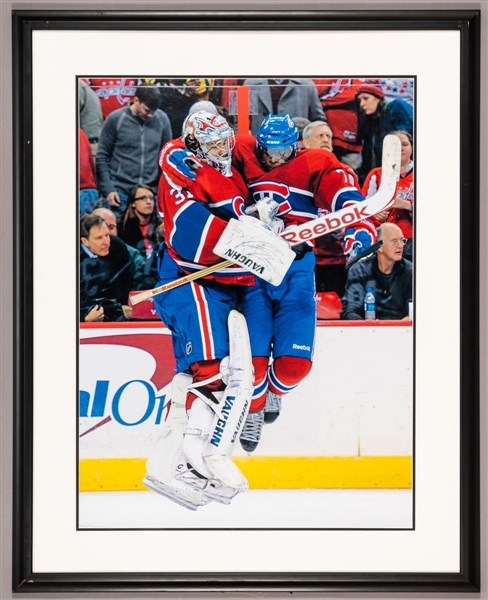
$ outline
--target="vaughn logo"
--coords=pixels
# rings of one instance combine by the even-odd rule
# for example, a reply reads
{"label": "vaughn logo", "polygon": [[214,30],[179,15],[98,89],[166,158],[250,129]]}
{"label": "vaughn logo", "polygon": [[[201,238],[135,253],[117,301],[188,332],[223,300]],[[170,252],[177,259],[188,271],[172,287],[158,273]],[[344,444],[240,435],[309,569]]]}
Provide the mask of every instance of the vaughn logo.
{"label": "vaughn logo", "polygon": [[218,419],[217,423],[212,435],[213,436],[210,443],[216,447],[218,447],[222,439],[223,434],[231,411],[235,400],[235,396],[227,396],[225,399],[225,403],[221,410],[221,413],[224,419]]}
{"label": "vaughn logo", "polygon": [[233,249],[229,249],[225,252],[225,256],[237,263],[247,267],[254,272],[262,274],[264,271],[265,267],[257,263],[252,259],[241,253]]}

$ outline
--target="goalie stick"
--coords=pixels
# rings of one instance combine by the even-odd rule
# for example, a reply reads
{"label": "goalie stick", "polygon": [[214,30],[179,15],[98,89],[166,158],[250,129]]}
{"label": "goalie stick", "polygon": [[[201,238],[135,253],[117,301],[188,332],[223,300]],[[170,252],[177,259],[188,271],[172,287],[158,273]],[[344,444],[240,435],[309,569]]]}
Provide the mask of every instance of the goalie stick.
{"label": "goalie stick", "polygon": [[[297,245],[354,224],[387,209],[393,204],[396,187],[400,175],[401,147],[400,139],[394,135],[387,135],[383,140],[382,174],[380,187],[376,193],[362,202],[347,206],[341,209],[300,225],[291,227],[280,234],[292,246]],[[210,274],[234,264],[232,260],[226,260],[211,266],[206,269],[191,274],[159,287],[143,292],[132,297],[129,302],[133,306],[156,295]]]}

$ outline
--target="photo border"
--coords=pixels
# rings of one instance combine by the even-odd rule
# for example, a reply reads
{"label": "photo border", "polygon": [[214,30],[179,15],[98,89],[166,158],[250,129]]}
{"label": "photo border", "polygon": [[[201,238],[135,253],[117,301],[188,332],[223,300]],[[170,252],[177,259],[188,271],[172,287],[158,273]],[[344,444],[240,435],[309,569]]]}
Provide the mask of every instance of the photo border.
{"label": "photo border", "polygon": [[[479,590],[480,533],[479,528],[479,242],[479,121],[480,13],[474,10],[428,11],[270,11],[236,12],[190,11],[13,11],[14,251],[14,459],[13,590],[19,592],[128,591],[351,591],[391,591],[458,592]],[[460,455],[461,491],[460,572],[455,573],[318,573],[303,571],[295,573],[213,573],[34,573],[32,569],[33,481],[35,474],[33,457],[34,371],[33,204],[33,163],[32,32],[37,29],[64,30],[130,30],[267,31],[304,31],[459,30],[461,34],[460,167],[461,232],[460,333],[461,379],[460,399],[461,433]],[[451,260],[446,252],[442,259]]]}

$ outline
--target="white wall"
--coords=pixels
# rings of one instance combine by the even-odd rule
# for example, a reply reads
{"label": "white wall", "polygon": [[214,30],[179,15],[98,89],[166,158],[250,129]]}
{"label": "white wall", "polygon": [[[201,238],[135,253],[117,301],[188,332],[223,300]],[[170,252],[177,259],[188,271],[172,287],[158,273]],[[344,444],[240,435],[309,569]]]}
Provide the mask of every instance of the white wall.
{"label": "white wall", "polygon": [[[318,327],[313,368],[306,380],[292,393],[285,397],[282,415],[274,424],[265,426],[260,444],[253,456],[412,456],[413,429],[413,339],[411,326],[363,326],[353,327],[348,324],[326,323]],[[98,381],[108,381],[106,409],[100,417],[80,417],[80,435],[109,417],[109,421],[80,438],[80,458],[146,457],[159,434],[158,421],[164,418],[173,363],[169,332],[156,325],[150,329],[81,329],[80,338],[86,341],[80,347],[80,390],[90,394],[89,415],[92,411],[94,392]],[[118,334],[127,342],[129,336],[142,336],[149,341],[145,348],[116,344],[111,336]],[[135,423],[145,418],[140,425],[122,425],[116,421],[112,406],[118,407],[118,418],[126,423]],[[106,339],[111,343],[87,344],[88,338],[96,336],[100,342]],[[165,362],[163,373],[155,374],[157,363]],[[120,389],[130,381],[137,380],[145,383],[130,383],[121,394]],[[241,448],[236,446],[235,456],[245,455]],[[159,356],[157,361],[151,350],[158,347]]]}

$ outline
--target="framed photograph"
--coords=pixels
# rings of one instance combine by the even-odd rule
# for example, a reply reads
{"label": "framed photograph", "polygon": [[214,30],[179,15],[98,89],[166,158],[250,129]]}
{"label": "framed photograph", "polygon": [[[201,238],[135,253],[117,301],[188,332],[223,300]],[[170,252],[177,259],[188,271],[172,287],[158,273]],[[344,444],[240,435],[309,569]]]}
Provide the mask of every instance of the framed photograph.
{"label": "framed photograph", "polygon": [[[397,591],[460,592],[479,591],[478,219],[479,215],[479,11],[438,11],[149,12],[14,11],[15,380],[14,531],[13,590],[17,592],[265,591]],[[253,236],[258,211],[275,243],[290,242],[273,254],[272,264],[291,253],[280,280],[261,278],[266,267],[231,250],[205,261],[209,231],[238,221]],[[249,331],[252,362],[232,362],[245,337],[214,326],[216,294],[232,295],[235,318]],[[367,284],[354,308],[358,274],[368,267],[379,282],[371,300]],[[254,311],[257,288],[273,297],[271,320]],[[284,285],[295,294],[283,321],[279,291]],[[211,341],[199,351],[199,337],[179,327],[185,318],[188,331],[211,332]],[[232,472],[219,470],[215,450],[223,439],[230,446],[219,455]],[[231,357],[231,380],[226,379],[222,334]],[[188,439],[201,437],[206,445],[196,458]],[[199,312],[182,317],[190,294]],[[312,282],[312,293],[291,276],[296,272]],[[253,344],[269,335],[269,350],[260,353]],[[235,372],[243,373],[238,393],[230,392]],[[195,421],[197,404],[212,420]],[[300,324],[300,311],[312,325],[309,335]],[[282,350],[280,336],[287,334],[292,351]],[[210,143],[201,132],[217,130]],[[353,219],[350,206],[362,206]]]}

